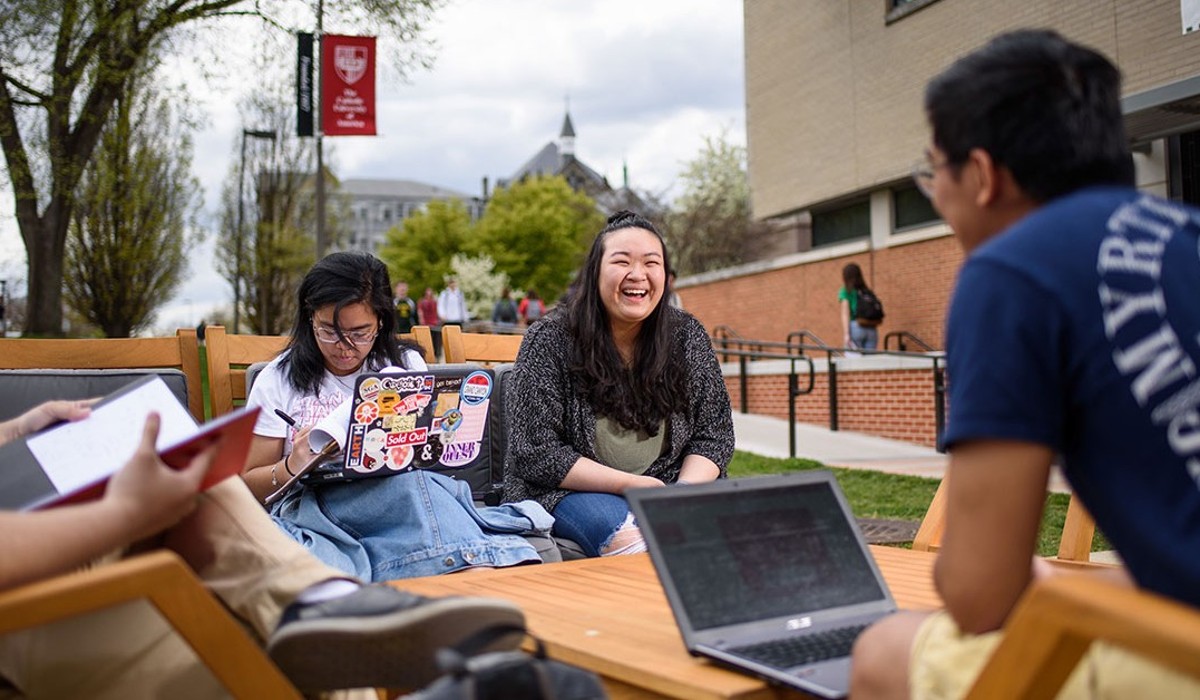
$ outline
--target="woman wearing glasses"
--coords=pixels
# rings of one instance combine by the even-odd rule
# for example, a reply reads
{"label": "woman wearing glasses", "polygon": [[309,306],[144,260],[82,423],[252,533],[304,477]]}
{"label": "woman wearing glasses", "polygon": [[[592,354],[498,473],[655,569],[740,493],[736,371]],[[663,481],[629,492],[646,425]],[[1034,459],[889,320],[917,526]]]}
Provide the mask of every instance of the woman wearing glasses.
{"label": "woman wearing glasses", "polygon": [[[271,514],[281,528],[328,564],[370,581],[446,573],[475,566],[503,566],[540,560],[535,549],[517,533],[548,527],[549,515],[533,504],[476,510],[457,482],[443,475],[418,470],[393,476],[310,486],[297,486],[271,506]],[[345,252],[332,254],[319,261],[304,278],[298,292],[296,321],[287,347],[256,377],[247,404],[262,407],[243,478],[260,501],[273,492],[313,457],[308,440],[309,428],[351,397],[358,374],[394,367],[420,371],[427,368],[417,347],[396,340],[390,282],[385,264],[369,254]],[[295,421],[292,425],[276,413],[277,408]]]}

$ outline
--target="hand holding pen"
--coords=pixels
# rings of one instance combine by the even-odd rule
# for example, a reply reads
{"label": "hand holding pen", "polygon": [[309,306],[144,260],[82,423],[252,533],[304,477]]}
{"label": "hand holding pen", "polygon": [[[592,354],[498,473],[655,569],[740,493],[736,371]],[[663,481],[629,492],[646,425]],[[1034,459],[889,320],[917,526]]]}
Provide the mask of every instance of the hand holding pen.
{"label": "hand holding pen", "polygon": [[[308,449],[308,434],[312,428],[303,428],[293,438],[294,448],[298,442],[302,452],[308,454],[310,458],[292,474],[286,482],[264,500],[264,505],[270,506],[281,498],[304,475],[320,464],[340,451],[340,447],[337,442],[332,440],[323,447],[318,453],[314,454]],[[283,410],[276,408],[275,413],[292,427],[296,426],[297,422]],[[293,454],[298,451],[294,449]]]}

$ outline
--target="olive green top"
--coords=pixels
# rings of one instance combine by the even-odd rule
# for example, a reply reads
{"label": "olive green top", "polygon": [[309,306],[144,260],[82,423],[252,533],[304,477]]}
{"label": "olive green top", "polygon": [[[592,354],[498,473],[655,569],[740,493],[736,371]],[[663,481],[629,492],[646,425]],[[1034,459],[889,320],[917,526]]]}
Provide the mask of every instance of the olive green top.
{"label": "olive green top", "polygon": [[595,450],[598,461],[602,464],[629,473],[642,475],[663,452],[666,428],[665,423],[661,425],[656,436],[652,437],[641,431],[626,429],[616,421],[600,415],[596,421],[596,433]]}

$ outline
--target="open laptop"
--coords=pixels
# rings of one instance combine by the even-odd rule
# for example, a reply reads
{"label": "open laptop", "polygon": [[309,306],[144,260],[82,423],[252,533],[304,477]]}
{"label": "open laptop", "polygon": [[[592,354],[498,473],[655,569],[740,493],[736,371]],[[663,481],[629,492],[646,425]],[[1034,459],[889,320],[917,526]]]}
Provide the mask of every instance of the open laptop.
{"label": "open laptop", "polygon": [[490,437],[490,411],[496,380],[492,369],[462,365],[446,365],[418,371],[364,373],[357,377],[353,396],[340,428],[346,436],[341,456],[318,466],[300,480],[306,484],[338,482],[394,475],[417,469],[441,472],[469,483],[474,493],[490,490],[494,481]]}
{"label": "open laptop", "polygon": [[849,691],[849,648],[863,627],[896,610],[895,603],[831,472],[818,470],[683,486],[630,490],[627,494],[689,653],[714,659],[725,665],[822,697],[841,698]]}

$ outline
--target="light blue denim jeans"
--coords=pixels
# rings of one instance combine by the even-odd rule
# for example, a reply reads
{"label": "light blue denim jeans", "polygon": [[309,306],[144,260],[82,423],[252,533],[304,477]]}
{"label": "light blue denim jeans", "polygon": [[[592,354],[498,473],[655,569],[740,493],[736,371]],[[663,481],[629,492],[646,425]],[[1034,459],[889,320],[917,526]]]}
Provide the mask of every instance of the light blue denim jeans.
{"label": "light blue denim jeans", "polygon": [[851,339],[856,348],[871,350],[876,349],[878,344],[878,329],[874,327],[866,327],[860,326],[856,320],[851,320],[850,325],[850,333]]}
{"label": "light blue denim jeans", "polygon": [[598,557],[603,549],[626,520],[630,512],[628,502],[621,496],[607,493],[585,492],[573,492],[564,497],[554,509],[553,535],[575,541],[588,557]]}
{"label": "light blue denim jeans", "polygon": [[529,500],[495,507],[474,507],[468,483],[427,471],[413,471],[399,475],[299,488],[281,499],[270,511],[274,521],[289,535],[325,563],[366,581],[382,581],[447,573],[474,566],[509,566],[526,562],[540,562],[536,549],[520,535],[527,534],[547,535],[554,521],[541,505]]}

